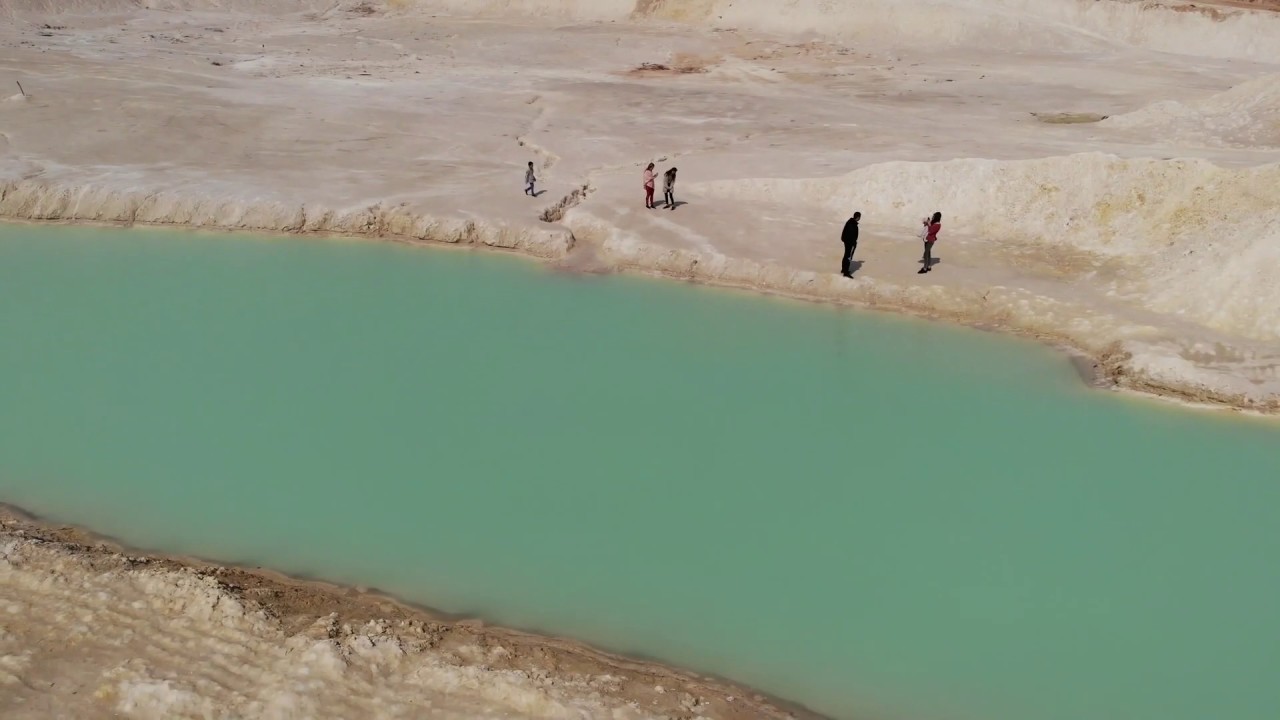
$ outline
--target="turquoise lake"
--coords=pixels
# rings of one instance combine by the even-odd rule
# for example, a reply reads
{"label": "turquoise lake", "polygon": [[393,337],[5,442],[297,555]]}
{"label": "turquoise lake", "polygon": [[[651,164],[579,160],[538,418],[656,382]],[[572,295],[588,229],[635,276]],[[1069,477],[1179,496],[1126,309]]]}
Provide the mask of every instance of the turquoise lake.
{"label": "turquoise lake", "polygon": [[1280,423],[1177,408],[1086,389],[1064,355],[1032,343],[941,325],[640,278],[568,275],[517,257],[356,241],[0,225],[0,500],[143,546],[380,588],[412,601],[725,675],[841,718],[890,716],[920,720],[1275,720],[1280,710]]}

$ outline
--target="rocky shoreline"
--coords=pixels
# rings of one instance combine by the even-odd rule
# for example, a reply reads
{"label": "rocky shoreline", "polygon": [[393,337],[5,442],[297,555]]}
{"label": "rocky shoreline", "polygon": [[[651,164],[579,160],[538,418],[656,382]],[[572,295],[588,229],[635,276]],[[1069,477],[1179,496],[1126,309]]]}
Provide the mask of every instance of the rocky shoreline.
{"label": "rocky shoreline", "polygon": [[[246,207],[232,199],[217,201],[132,196],[80,187],[52,188],[31,181],[0,186],[0,220],[56,224],[75,223],[125,227],[159,227],[272,234],[360,237],[421,246],[449,246],[514,252],[576,272],[627,272],[793,299],[901,314],[1035,339],[1068,354],[1081,379],[1090,387],[1173,401],[1188,407],[1266,414],[1280,413],[1280,395],[1258,395],[1154,374],[1134,363],[1134,355],[1118,342],[1100,345],[1011,311],[1021,292],[1000,287],[975,296],[927,291],[868,280],[845,284],[825,275],[741,259],[712,257],[655,246],[604,242],[584,246],[568,228],[527,228],[418,215],[379,205],[347,212],[278,206]],[[174,204],[185,204],[185,210],[174,213]]]}
{"label": "rocky shoreline", "polygon": [[[261,717],[272,695],[284,692],[273,677],[283,665],[320,682],[296,700],[295,714],[315,717],[400,717],[430,707],[444,717],[614,717],[619,718],[818,719],[818,715],[727,681],[604,652],[575,641],[507,629],[406,604],[378,592],[289,577],[263,568],[236,567],[129,548],[80,528],[41,521],[13,507],[0,505],[0,602],[11,610],[0,627],[0,683],[11,687],[0,700],[0,713],[9,718],[41,717],[46,706],[80,718],[127,716],[189,716],[210,701],[223,713]],[[170,638],[179,638],[188,648],[165,650]],[[339,690],[349,707],[328,705]],[[231,673],[216,670],[233,662],[244,664]],[[167,692],[143,692],[161,685]]]}

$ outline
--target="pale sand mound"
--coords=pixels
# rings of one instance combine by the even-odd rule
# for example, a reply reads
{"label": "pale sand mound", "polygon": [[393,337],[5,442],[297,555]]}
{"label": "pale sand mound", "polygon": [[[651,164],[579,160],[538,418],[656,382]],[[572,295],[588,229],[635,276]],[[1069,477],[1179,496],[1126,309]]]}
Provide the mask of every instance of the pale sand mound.
{"label": "pale sand mound", "polygon": [[958,160],[936,163],[888,163],[866,167],[843,177],[799,180],[737,180],[697,185],[699,195],[728,198],[743,204],[767,201],[820,208],[833,217],[853,206],[883,222],[910,226],[926,208],[948,208],[947,221],[995,245],[1029,243],[1052,249],[1066,247],[1118,262],[1109,289],[1123,296],[1138,298],[1146,307],[1201,322],[1208,327],[1262,341],[1280,342],[1280,164],[1238,170],[1222,168],[1201,160],[1124,159],[1100,153],[1020,161]]}
{"label": "pale sand mound", "polygon": [[509,18],[514,15],[563,20],[652,20],[681,22],[703,27],[748,29],[763,32],[811,33],[856,43],[894,37],[906,43],[935,47],[985,44],[1001,50],[1074,52],[1096,48],[1100,42],[1118,42],[1150,50],[1265,61],[1280,57],[1280,16],[1223,10],[1211,13],[1186,11],[1188,3],[1139,0],[866,0],[791,0],[782,3],[775,0],[400,0],[395,6],[462,15],[481,14]]}
{"label": "pale sand mound", "polygon": [[58,717],[163,719],[208,717],[285,718],[564,718],[812,718],[800,710],[787,711],[741,688],[603,654],[570,642],[452,621],[373,595],[256,572],[128,552],[73,531],[45,529],[0,507],[0,717],[12,720]]}
{"label": "pale sand mound", "polygon": [[1109,127],[1190,145],[1270,149],[1280,147],[1280,74],[1260,77],[1243,83],[1227,91],[1206,98],[1183,102],[1175,100],[1163,101],[1135,111],[1104,120]]}

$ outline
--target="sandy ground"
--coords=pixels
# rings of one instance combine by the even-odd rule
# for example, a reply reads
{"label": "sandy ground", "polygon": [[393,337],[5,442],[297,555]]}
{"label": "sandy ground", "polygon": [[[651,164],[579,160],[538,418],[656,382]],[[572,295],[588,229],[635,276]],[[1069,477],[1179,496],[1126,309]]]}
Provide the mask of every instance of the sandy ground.
{"label": "sandy ground", "polygon": [[567,640],[530,635],[410,607],[374,593],[288,578],[260,569],[232,568],[126,549],[73,528],[43,525],[0,505],[0,717],[11,719],[77,718],[477,718],[812,718],[816,716],[722,681],[606,654]]}
{"label": "sandy ground", "polygon": [[[516,250],[583,272],[636,271],[928,316],[1046,338],[1086,353],[1109,386],[1237,408],[1280,412],[1280,17],[1273,1],[1185,4],[1028,0],[850,1],[837,10],[817,0],[776,5],[752,0],[314,0],[0,0],[0,217],[367,235],[414,243],[460,243]],[[439,713],[470,717],[769,716],[732,688],[548,640],[431,618],[379,599],[242,571],[154,558],[139,562],[85,540],[10,521],[3,534],[0,714],[6,717],[168,717],[241,712],[254,717],[415,715],[426,701]],[[644,210],[639,175],[648,161],[680,168],[676,209]],[[933,272],[919,276],[918,218],[937,209],[946,215]],[[854,209],[865,215],[853,280],[838,277],[840,226]],[[303,695],[287,688],[297,662],[317,679]],[[537,199],[522,194],[523,166],[532,159],[540,179]]]}

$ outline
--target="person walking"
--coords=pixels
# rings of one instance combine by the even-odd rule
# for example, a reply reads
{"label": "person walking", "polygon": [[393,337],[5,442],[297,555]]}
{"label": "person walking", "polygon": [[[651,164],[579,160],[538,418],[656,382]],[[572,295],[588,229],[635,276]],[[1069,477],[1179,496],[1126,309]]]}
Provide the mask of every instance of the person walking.
{"label": "person walking", "polygon": [[674,210],[675,206],[674,195],[674,186],[677,172],[677,168],[673,167],[664,173],[664,195],[665,207]]}
{"label": "person walking", "polygon": [[654,170],[655,166],[653,162],[649,163],[644,172],[645,206],[648,209],[654,209],[654,204],[653,200],[654,196],[655,186]]}
{"label": "person walking", "polygon": [[927,220],[928,225],[925,231],[924,244],[924,251],[922,261],[922,267],[917,274],[923,274],[931,271],[932,259],[932,249],[933,245],[937,240],[938,233],[941,228],[942,213],[936,211],[931,218]]}
{"label": "person walking", "polygon": [[529,161],[525,175],[525,194],[535,197],[537,196],[535,189],[536,180],[533,161]]}
{"label": "person walking", "polygon": [[846,222],[842,231],[841,237],[844,248],[841,267],[841,276],[848,278],[852,278],[850,267],[853,255],[856,250],[859,233],[859,223],[861,215],[860,211],[856,211]]}

